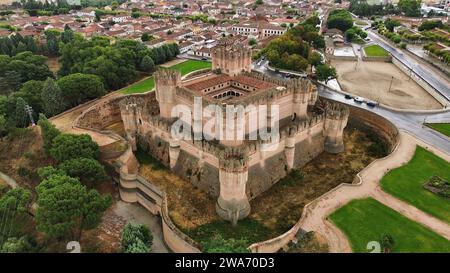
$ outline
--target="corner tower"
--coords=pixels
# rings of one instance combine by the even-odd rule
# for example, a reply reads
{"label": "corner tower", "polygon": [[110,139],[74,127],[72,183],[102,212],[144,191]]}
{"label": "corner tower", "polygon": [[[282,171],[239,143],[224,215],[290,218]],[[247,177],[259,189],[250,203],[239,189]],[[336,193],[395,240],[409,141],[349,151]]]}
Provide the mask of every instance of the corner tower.
{"label": "corner tower", "polygon": [[156,90],[156,98],[159,104],[160,114],[161,118],[171,119],[171,114],[172,108],[177,105],[176,98],[176,89],[181,83],[181,75],[179,71],[167,69],[158,69],[154,74]]}
{"label": "corner tower", "polygon": [[343,131],[347,124],[349,113],[349,109],[347,106],[337,103],[327,103],[325,110],[325,120],[323,132],[325,137],[324,151],[331,153],[339,153],[344,151]]}

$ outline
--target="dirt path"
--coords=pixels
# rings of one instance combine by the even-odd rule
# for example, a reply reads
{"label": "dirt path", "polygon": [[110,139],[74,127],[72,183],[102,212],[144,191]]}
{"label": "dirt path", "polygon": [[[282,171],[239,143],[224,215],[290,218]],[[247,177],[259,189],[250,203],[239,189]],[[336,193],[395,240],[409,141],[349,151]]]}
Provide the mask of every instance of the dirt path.
{"label": "dirt path", "polygon": [[328,215],[352,200],[364,198],[371,196],[380,202],[409,218],[429,228],[444,237],[450,240],[450,225],[441,221],[409,204],[402,201],[382,191],[379,184],[382,177],[390,170],[401,166],[405,164],[413,157],[416,145],[420,145],[446,160],[450,162],[450,156],[428,145],[404,132],[401,131],[399,144],[394,152],[388,156],[373,162],[358,175],[361,179],[362,183],[358,185],[342,184],[307,206],[305,214],[302,220],[301,227],[308,231],[312,230],[317,232],[324,236],[327,240],[330,248],[330,252],[350,252],[352,251],[346,236],[336,227],[327,220]]}

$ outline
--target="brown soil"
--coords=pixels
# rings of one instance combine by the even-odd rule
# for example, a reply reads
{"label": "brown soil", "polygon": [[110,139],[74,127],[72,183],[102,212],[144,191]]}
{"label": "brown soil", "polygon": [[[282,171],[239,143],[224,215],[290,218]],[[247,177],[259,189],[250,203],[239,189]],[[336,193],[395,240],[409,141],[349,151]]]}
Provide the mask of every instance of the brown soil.
{"label": "brown soil", "polygon": [[342,89],[347,92],[380,102],[389,106],[404,109],[441,109],[442,105],[406,74],[398,68],[393,63],[375,62],[364,62],[360,60],[357,62],[351,61],[333,60],[332,65],[336,68],[338,75],[338,81]]}
{"label": "brown soil", "polygon": [[42,139],[40,135],[40,131],[37,125],[26,130],[20,135],[0,141],[0,170],[16,180],[19,185],[28,189],[34,192],[34,188],[39,182],[37,171],[38,168],[50,165],[51,161],[44,155]]}
{"label": "brown soil", "polygon": [[208,195],[188,182],[183,180],[171,172],[167,169],[150,165],[141,165],[140,172],[141,175],[153,183],[157,185],[167,193],[170,217],[176,225],[183,229],[188,229],[212,222],[219,219],[215,211],[215,201]]}
{"label": "brown soil", "polygon": [[58,58],[59,57],[49,57],[46,63],[51,71],[56,74],[59,70],[60,68],[60,64]]}
{"label": "brown soil", "polygon": [[288,250],[285,252],[292,253],[327,253],[329,252],[329,248],[327,242],[325,238],[319,234],[315,232],[307,232],[302,239],[298,240],[299,241],[295,244],[290,245]]}

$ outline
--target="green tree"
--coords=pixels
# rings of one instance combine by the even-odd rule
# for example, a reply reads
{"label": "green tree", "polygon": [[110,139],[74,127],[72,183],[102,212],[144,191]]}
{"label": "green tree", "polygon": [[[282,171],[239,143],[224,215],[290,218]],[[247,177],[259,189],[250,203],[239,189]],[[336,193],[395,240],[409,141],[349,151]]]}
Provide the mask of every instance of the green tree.
{"label": "green tree", "polygon": [[397,5],[401,12],[403,12],[406,16],[411,17],[416,17],[420,16],[420,14],[421,0],[399,0],[398,4]]}
{"label": "green tree", "polygon": [[149,41],[154,37],[152,36],[147,33],[143,33],[141,37],[141,41],[145,42],[147,41]]}
{"label": "green tree", "polygon": [[36,217],[37,229],[45,233],[50,237],[55,238],[73,238],[79,241],[82,235],[82,231],[94,228],[100,223],[103,213],[110,205],[112,201],[110,195],[102,196],[95,190],[88,191],[77,179],[62,175],[53,175],[42,181],[37,188],[38,195]]}
{"label": "green tree", "polygon": [[[0,197],[0,216],[2,216],[2,226],[4,227],[8,226],[12,233],[8,236],[20,236],[24,234],[26,228],[24,225],[25,221],[28,216],[28,209],[30,208],[32,199],[31,198],[31,192],[21,187],[18,187],[10,190]],[[6,234],[2,234],[3,237]]]}
{"label": "green tree", "polygon": [[40,114],[39,116],[38,125],[40,126],[42,134],[43,140],[43,147],[46,154],[46,155],[50,155],[50,150],[52,146],[54,138],[55,139],[59,134],[60,136],[60,131],[52,124],[47,119],[44,114]]}
{"label": "green tree", "polygon": [[32,108],[35,113],[41,113],[43,110],[43,102],[41,98],[41,94],[44,83],[43,81],[30,80],[30,81],[25,82],[22,86],[19,91],[13,93],[12,95],[15,97],[20,97],[24,99],[28,105]]}
{"label": "green tree", "polygon": [[103,84],[101,80],[98,76],[90,74],[75,73],[67,76],[62,77],[58,79],[57,83],[62,93],[63,100],[66,105],[75,106],[89,100],[94,99],[103,95],[106,93]]}
{"label": "green tree", "polygon": [[330,12],[327,22],[327,26],[329,29],[334,28],[340,29],[340,30],[345,32],[345,31],[353,26],[353,20],[351,14],[346,10],[338,9]]}
{"label": "green tree", "polygon": [[155,65],[153,61],[150,56],[147,55],[143,57],[140,64],[140,70],[142,71],[149,72],[153,72],[155,69]]}
{"label": "green tree", "polygon": [[246,248],[249,246],[249,242],[244,239],[237,239],[231,238],[227,239],[223,238],[221,234],[217,234],[217,235],[210,239],[211,240],[201,242],[204,252],[209,253],[247,253],[251,252]]}
{"label": "green tree", "polygon": [[327,64],[321,64],[316,67],[316,73],[317,79],[320,81],[324,81],[326,85],[327,84],[329,80],[334,79],[337,77],[336,69]]}
{"label": "green tree", "polygon": [[0,115],[0,137],[4,136],[8,130],[8,126],[7,121],[4,115]]}
{"label": "green tree", "polygon": [[51,156],[59,162],[61,162],[72,159],[77,158],[97,158],[99,154],[99,148],[97,143],[93,141],[89,135],[85,134],[80,135],[68,134],[60,134],[54,138],[50,152]]}
{"label": "green tree", "polygon": [[63,162],[57,167],[65,172],[69,176],[78,178],[82,183],[91,187],[106,180],[107,176],[104,167],[97,160],[90,158],[73,158],[75,159],[70,159]]}
{"label": "green tree", "polygon": [[50,117],[60,113],[65,109],[64,101],[61,90],[57,84],[52,78],[48,78],[44,83],[42,89],[41,98],[43,106],[42,106],[44,114]]}
{"label": "green tree", "polygon": [[29,123],[29,119],[27,111],[26,113],[26,108],[27,104],[26,104],[25,100],[20,97],[18,97],[16,101],[16,104],[14,118],[16,126],[21,127],[26,127]]}
{"label": "green tree", "polygon": [[14,237],[9,237],[3,244],[0,249],[0,253],[29,253],[34,252],[33,246],[29,242],[27,237],[22,237],[18,238]]}
{"label": "green tree", "polygon": [[384,234],[381,238],[380,240],[381,246],[382,247],[384,252],[387,253],[389,253],[395,244],[395,242],[393,238],[390,234]]}
{"label": "green tree", "polygon": [[125,227],[122,232],[122,241],[121,243],[122,251],[128,253],[146,253],[150,252],[152,245],[153,237],[148,227],[142,224],[138,224],[128,223]]}

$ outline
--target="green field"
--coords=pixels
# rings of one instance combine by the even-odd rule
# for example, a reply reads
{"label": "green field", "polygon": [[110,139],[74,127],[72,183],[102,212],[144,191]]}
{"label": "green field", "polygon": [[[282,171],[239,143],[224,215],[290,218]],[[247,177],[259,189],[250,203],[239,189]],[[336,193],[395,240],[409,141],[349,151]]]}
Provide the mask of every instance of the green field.
{"label": "green field", "polygon": [[367,250],[367,244],[372,241],[379,241],[383,234],[388,234],[392,236],[394,240],[394,245],[391,252],[401,252],[405,253],[414,252],[450,252],[450,241],[444,238],[420,224],[409,219],[372,198],[354,200],[336,211],[329,217],[333,223],[345,233],[349,241],[354,252],[369,252],[372,250]]}
{"label": "green field", "polygon": [[211,68],[212,65],[211,62],[202,61],[194,60],[190,60],[183,62],[170,67],[170,69],[179,70],[181,73],[181,75],[185,75],[193,71],[194,71],[207,68]]}
{"label": "green field", "polygon": [[417,147],[414,155],[411,161],[407,164],[401,167],[392,170],[385,175],[381,181],[381,189],[406,202],[407,202],[423,211],[428,213],[450,224],[450,200],[441,197],[423,188],[423,186],[434,174],[446,180],[450,180],[450,163],[437,156],[421,147]]}
{"label": "green field", "polygon": [[427,126],[445,135],[450,137],[450,123],[428,123]]}
{"label": "green field", "polygon": [[389,53],[381,47],[378,45],[371,45],[363,48],[367,56],[372,57],[385,57],[389,56]]}
{"label": "green field", "polygon": [[[210,62],[194,60],[189,60],[170,67],[170,69],[179,70],[181,73],[181,75],[185,75],[193,71],[212,67]],[[151,76],[141,81],[124,88],[121,92],[124,94],[143,93],[149,91],[153,89],[155,84],[153,76]]]}

